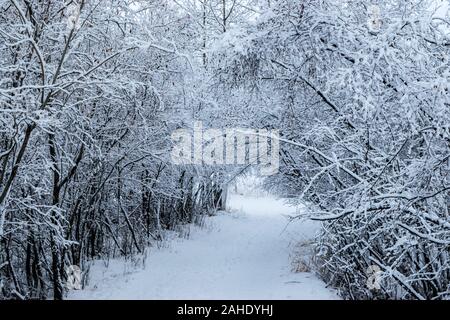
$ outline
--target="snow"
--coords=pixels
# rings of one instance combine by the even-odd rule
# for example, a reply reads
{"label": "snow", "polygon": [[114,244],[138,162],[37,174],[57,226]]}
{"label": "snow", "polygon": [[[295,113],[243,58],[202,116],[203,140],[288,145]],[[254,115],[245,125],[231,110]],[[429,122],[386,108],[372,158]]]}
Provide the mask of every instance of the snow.
{"label": "snow", "polygon": [[298,222],[287,223],[286,215],[293,214],[299,209],[287,205],[282,201],[269,196],[262,197],[230,195],[228,202],[229,210],[207,218],[203,227],[189,226],[189,239],[183,238],[172,239],[169,247],[155,248],[148,253],[144,269],[134,268],[122,260],[110,261],[108,269],[101,263],[97,263],[92,267],[89,285],[83,290],[70,292],[68,299],[338,299],[337,294],[310,272],[293,273],[293,252],[303,252],[307,261],[308,242],[317,230],[317,224],[312,222]]}

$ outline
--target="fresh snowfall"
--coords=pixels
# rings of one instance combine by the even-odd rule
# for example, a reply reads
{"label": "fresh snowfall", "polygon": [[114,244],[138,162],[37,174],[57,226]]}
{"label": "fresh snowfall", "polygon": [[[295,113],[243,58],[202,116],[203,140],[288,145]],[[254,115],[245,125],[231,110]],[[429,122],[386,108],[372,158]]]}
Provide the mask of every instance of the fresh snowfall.
{"label": "fresh snowfall", "polygon": [[0,300],[129,299],[296,299],[383,300],[450,300],[450,0],[0,0]]}
{"label": "fresh snowfall", "polygon": [[72,291],[68,297],[72,299],[245,299],[339,299],[334,290],[330,289],[309,270],[296,270],[300,266],[307,269],[311,252],[310,244],[319,225],[310,222],[290,221],[289,217],[295,216],[299,209],[285,204],[283,200],[268,196],[262,197],[253,196],[231,195],[229,199],[228,211],[219,213],[205,220],[203,227],[190,226],[189,239],[173,239],[166,247],[150,249],[143,266],[116,260],[111,261],[107,264],[99,262],[92,267],[89,284],[84,290]]}

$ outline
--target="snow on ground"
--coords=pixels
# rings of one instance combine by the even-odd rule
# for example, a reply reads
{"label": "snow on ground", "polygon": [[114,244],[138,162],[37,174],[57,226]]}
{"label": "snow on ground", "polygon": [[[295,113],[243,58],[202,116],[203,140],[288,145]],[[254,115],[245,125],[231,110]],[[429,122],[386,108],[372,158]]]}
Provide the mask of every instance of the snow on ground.
{"label": "snow on ground", "polygon": [[170,246],[151,250],[147,257],[144,268],[130,268],[129,264],[119,260],[111,261],[107,269],[100,262],[92,267],[89,284],[84,290],[71,292],[68,299],[338,299],[337,295],[311,272],[293,273],[291,253],[297,252],[298,243],[306,243],[318,228],[311,222],[295,222],[288,225],[285,215],[295,213],[296,208],[285,205],[283,201],[268,197],[261,198],[235,195],[230,195],[229,200],[229,211],[206,219],[204,228],[191,226],[189,239],[178,238],[170,242]]}

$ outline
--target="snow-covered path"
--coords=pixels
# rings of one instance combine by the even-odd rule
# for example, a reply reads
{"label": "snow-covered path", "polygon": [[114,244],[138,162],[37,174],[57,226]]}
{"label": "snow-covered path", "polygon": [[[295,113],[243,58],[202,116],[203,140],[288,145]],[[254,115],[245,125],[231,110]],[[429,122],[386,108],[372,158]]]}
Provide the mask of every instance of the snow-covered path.
{"label": "snow-covered path", "polygon": [[113,261],[107,269],[100,265],[93,268],[89,286],[85,290],[72,292],[68,297],[72,299],[337,299],[337,295],[331,290],[326,288],[323,282],[311,273],[293,273],[291,255],[298,242],[310,239],[316,228],[313,224],[302,222],[287,224],[287,220],[283,215],[295,212],[295,208],[284,205],[282,201],[268,197],[260,198],[232,195],[229,200],[230,213],[224,213],[207,219],[205,228],[191,227],[190,239],[179,238],[170,243],[170,248],[152,249],[147,258],[145,269],[137,269],[132,272],[124,272],[124,261]]}

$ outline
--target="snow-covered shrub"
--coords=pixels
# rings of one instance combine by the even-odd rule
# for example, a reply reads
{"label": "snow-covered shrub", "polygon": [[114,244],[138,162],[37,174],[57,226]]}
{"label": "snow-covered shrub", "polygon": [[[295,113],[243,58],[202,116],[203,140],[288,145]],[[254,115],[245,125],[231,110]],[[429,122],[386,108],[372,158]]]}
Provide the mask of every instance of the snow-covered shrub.
{"label": "snow-covered shrub", "polygon": [[[259,93],[244,110],[260,111],[251,120],[267,127],[281,129],[280,174],[267,180],[267,185],[273,190],[308,204],[310,218],[323,221],[323,231],[318,239],[317,258],[321,273],[348,298],[444,299],[449,297],[450,291],[450,96],[449,91],[450,21],[448,16],[437,15],[434,9],[436,2],[415,0],[379,1],[375,18],[364,1],[323,0],[319,1],[275,1],[270,11],[260,17],[254,27],[233,41],[225,51],[228,55],[217,72],[231,88],[239,87],[243,91]],[[367,285],[375,270],[379,269],[380,290]]]}
{"label": "snow-covered shrub", "polygon": [[[147,245],[159,239],[161,230],[175,228],[177,224],[192,222],[195,216],[215,209],[219,203],[221,176],[207,168],[203,170],[172,165],[170,132],[183,124],[185,113],[191,114],[196,94],[185,80],[193,71],[188,58],[180,52],[192,44],[188,35],[191,24],[163,1],[146,1],[144,10],[137,10],[139,1],[113,0],[98,2],[83,0],[72,1],[0,0],[0,298],[62,298],[69,265],[83,266],[87,260],[142,253]],[[167,27],[172,20],[178,23]]]}

